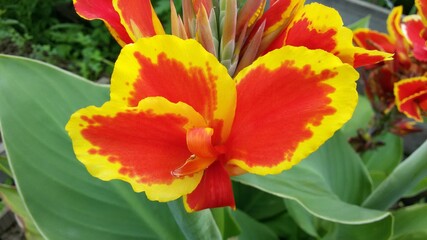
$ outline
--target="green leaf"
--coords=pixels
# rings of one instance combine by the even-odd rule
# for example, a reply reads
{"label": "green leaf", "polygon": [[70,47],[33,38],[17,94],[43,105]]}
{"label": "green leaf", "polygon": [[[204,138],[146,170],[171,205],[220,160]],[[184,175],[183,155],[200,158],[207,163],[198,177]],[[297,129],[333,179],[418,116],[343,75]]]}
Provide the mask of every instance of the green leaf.
{"label": "green leaf", "polygon": [[414,188],[408,189],[408,190],[404,195],[404,197],[412,197],[421,193],[427,190],[427,178],[425,178],[416,184]]}
{"label": "green leaf", "polygon": [[24,204],[17,191],[14,187],[6,185],[0,184],[0,193],[2,199],[6,204],[19,218],[22,222],[24,227],[26,239],[34,240],[43,239],[42,236],[36,227],[30,215],[26,209]]}
{"label": "green leaf", "polygon": [[392,239],[397,240],[420,240],[427,239],[427,204],[419,204],[399,209],[393,213],[395,220],[394,230],[394,234]]}
{"label": "green leaf", "polygon": [[308,234],[314,237],[319,238],[319,236],[317,232],[317,226],[318,222],[317,218],[312,215],[298,203],[295,201],[288,199],[286,201],[285,199],[286,206],[290,215],[291,215],[294,220],[299,226],[302,229]]}
{"label": "green leaf", "polygon": [[[241,233],[241,231],[240,227],[231,213],[231,209],[228,207],[224,207],[222,208],[217,208],[211,209],[213,215],[217,225],[220,230],[222,234],[222,239],[228,239],[232,237],[237,236]],[[216,239],[214,238],[209,238],[212,239]]]}
{"label": "green leaf", "polygon": [[[367,239],[386,240],[391,237],[393,228],[393,220],[390,215],[378,221],[364,224],[347,224],[335,223],[319,219],[309,213],[296,202],[290,200],[286,200],[287,207],[292,216],[299,226],[312,236],[317,238],[326,239],[324,240],[343,239],[362,240]],[[327,233],[323,236],[318,236],[322,233]]]}
{"label": "green leaf", "polygon": [[3,55],[0,59],[0,121],[6,149],[13,174],[16,178],[17,186],[26,206],[44,237],[51,239],[143,239],[151,238],[176,239],[184,238],[167,205],[155,202],[148,201],[143,193],[134,193],[128,183],[117,181],[104,182],[89,175],[84,166],[76,160],[68,137],[64,129],[70,115],[78,109],[90,105],[100,105],[108,99],[108,87],[97,85],[52,66],[31,60]]}
{"label": "green leaf", "polygon": [[385,143],[385,145],[369,151],[362,155],[366,166],[372,177],[373,181],[375,187],[381,183],[394,169],[400,163],[403,158],[403,143],[402,138],[391,133],[387,133],[382,135],[375,139],[381,141]]}
{"label": "green leaf", "polygon": [[406,193],[415,187],[422,180],[427,177],[427,141],[426,141],[405,160],[397,166],[394,170],[370,195],[364,202],[363,206],[374,209],[385,210],[389,208],[401,198]]}
{"label": "green leaf", "polygon": [[353,31],[357,29],[364,28],[369,28],[369,25],[371,16],[369,15],[365,16],[367,17],[362,18],[359,20],[347,26],[347,27]]}
{"label": "green leaf", "polygon": [[250,216],[255,219],[260,221],[272,218],[286,211],[285,205],[282,198],[273,195],[268,193],[240,183],[234,181],[233,186],[233,190],[235,194],[235,199],[237,208],[243,211]]}
{"label": "green leaf", "polygon": [[355,137],[357,134],[357,130],[367,128],[374,114],[374,111],[373,111],[369,101],[365,96],[359,94],[358,103],[351,119],[342,127],[340,131],[344,135],[347,140],[351,137]]}
{"label": "green leaf", "polygon": [[184,208],[183,204],[181,199],[175,201],[167,203],[172,213],[175,220],[178,224],[186,239],[220,239],[222,235],[220,230],[215,223],[215,220],[211,210],[205,210],[188,214]]}
{"label": "green leaf", "polygon": [[299,227],[288,213],[285,212],[281,214],[272,218],[262,221],[262,223],[269,227],[280,239],[294,240],[305,239],[310,239],[310,236],[308,235]]}
{"label": "green leaf", "polygon": [[381,240],[388,240],[392,236],[393,230],[393,220],[392,216],[388,216],[382,220],[370,223],[357,225],[351,225],[335,223],[332,229],[322,239],[327,240],[343,239],[362,240],[370,239]]}
{"label": "green leaf", "polygon": [[239,210],[238,210],[231,212],[231,213],[235,219],[238,221],[242,231],[238,238],[242,240],[256,240],[261,239],[265,240],[274,239],[278,239],[277,235],[271,230],[266,226],[252,218],[243,212]]}
{"label": "green leaf", "polygon": [[350,224],[360,224],[374,222],[384,218],[390,213],[363,208],[357,205],[369,194],[371,187],[369,176],[360,159],[348,144],[341,134],[338,133],[323,145],[320,149],[296,166],[289,170],[277,175],[258,176],[250,174],[235,177],[234,180],[238,181],[283,198],[295,200],[313,215],[323,219],[335,222]]}

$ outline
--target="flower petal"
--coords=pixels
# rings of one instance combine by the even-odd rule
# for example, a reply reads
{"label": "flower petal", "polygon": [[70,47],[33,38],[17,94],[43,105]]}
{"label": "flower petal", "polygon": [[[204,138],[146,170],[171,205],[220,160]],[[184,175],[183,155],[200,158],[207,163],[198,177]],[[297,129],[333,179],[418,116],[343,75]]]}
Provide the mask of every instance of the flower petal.
{"label": "flower petal", "polygon": [[423,24],[420,17],[417,15],[411,15],[404,18],[404,29],[408,40],[412,43],[413,47],[413,51],[414,57],[418,60],[423,61],[427,61],[427,51],[426,38],[425,40],[426,34],[426,29]]}
{"label": "flower petal", "polygon": [[191,193],[183,197],[185,209],[189,212],[198,211],[203,209],[220,207],[229,206],[235,209],[235,204],[232,187],[231,180],[226,171],[219,161],[216,161],[211,165],[204,172],[203,177],[196,189]]}
{"label": "flower petal", "polygon": [[263,175],[278,173],[294,165],[314,151],[329,138],[351,117],[357,101],[356,82],[359,74],[349,65],[342,63],[338,57],[321,50],[312,50],[302,47],[286,46],[280,49],[273,51],[258,59],[251,65],[243,70],[236,76],[237,86],[237,104],[234,122],[227,146],[227,161],[249,172]]}
{"label": "flower petal", "polygon": [[416,77],[402,80],[394,84],[394,91],[396,98],[396,104],[399,111],[403,113],[407,116],[421,122],[423,121],[421,114],[422,111],[427,111],[427,77]]}
{"label": "flower petal", "polygon": [[264,36],[268,35],[278,30],[280,31],[289,24],[292,15],[296,12],[303,6],[304,2],[303,0],[280,0],[272,4],[256,23],[254,29],[258,29],[261,24],[265,21],[265,27]]}
{"label": "flower petal", "polygon": [[377,50],[384,51],[390,53],[394,53],[395,49],[394,45],[391,41],[388,35],[385,34],[374,30],[366,29],[358,29],[353,32],[353,38],[356,44],[359,46],[369,50]]}
{"label": "flower petal", "polygon": [[[370,51],[362,48],[354,47],[352,41],[353,36],[351,30],[343,26],[343,22],[339,14],[336,10],[317,3],[313,3],[304,6],[300,12],[295,17],[287,29],[272,44],[268,49],[273,49],[278,48],[284,45],[300,46],[304,46],[310,49],[322,49],[339,57],[343,62],[348,63],[356,67],[355,61],[356,55],[364,55],[369,56],[368,61],[362,62],[365,64],[373,64],[379,61],[390,59],[391,54],[384,53],[377,51]],[[312,40],[316,38],[316,42]]]}
{"label": "flower petal", "polygon": [[89,20],[98,19],[103,20],[109,30],[118,43],[122,46],[129,43],[133,42],[123,25],[121,23],[119,14],[115,10],[112,4],[112,0],[73,0],[74,6],[78,14],[82,17]]}
{"label": "flower petal", "polygon": [[213,144],[218,144],[222,135],[221,139],[226,139],[230,130],[234,114],[236,96],[235,83],[228,74],[227,69],[219,63],[217,59],[194,40],[183,40],[173,36],[160,35],[149,38],[142,38],[134,44],[124,47],[116,63],[112,78],[111,93],[111,101],[119,101],[130,106],[136,106],[141,99],[151,96],[162,96],[173,102],[184,102],[191,106],[208,121],[208,125],[214,129]]}
{"label": "flower petal", "polygon": [[397,54],[399,55],[399,59],[404,62],[409,62],[409,53],[408,55],[409,44],[406,39],[403,33],[401,26],[402,15],[403,7],[401,6],[397,6],[399,7],[394,7],[390,13],[387,19],[387,29],[389,33],[391,41],[394,42],[396,49]]}
{"label": "flower petal", "polygon": [[172,103],[161,97],[153,97],[142,100],[137,107],[128,107],[116,102],[108,102],[99,108],[92,106],[82,109],[73,114],[66,128],[73,142],[73,146],[77,157],[86,167],[92,175],[106,181],[114,179],[120,179],[129,183],[137,193],[145,191],[149,200],[168,201],[176,199],[185,194],[192,192],[200,181],[203,173],[198,173],[187,177],[179,178],[174,177],[171,172],[185,163],[186,159],[193,154],[187,149],[186,138],[186,131],[194,127],[205,127],[206,123],[201,115],[185,103]]}
{"label": "flower petal", "polygon": [[148,37],[165,33],[160,21],[157,16],[152,6],[150,1],[146,0],[113,0],[113,5],[116,10],[120,16],[121,22],[126,29],[131,38],[134,42],[143,37]]}
{"label": "flower petal", "polygon": [[346,61],[346,58],[342,58],[343,62],[347,62],[349,63],[352,62],[353,67],[356,68],[366,66],[368,66],[385,61],[392,60],[393,58],[393,54],[380,51],[374,50],[369,51],[362,48],[355,48],[351,49],[346,49],[353,53],[353,59],[348,59],[348,61]]}

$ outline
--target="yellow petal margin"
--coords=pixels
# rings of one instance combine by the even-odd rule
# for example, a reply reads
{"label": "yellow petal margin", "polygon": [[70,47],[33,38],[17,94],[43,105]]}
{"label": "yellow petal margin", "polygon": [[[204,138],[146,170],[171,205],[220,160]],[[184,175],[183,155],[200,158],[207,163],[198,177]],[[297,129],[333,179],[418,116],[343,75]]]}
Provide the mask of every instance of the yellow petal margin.
{"label": "yellow petal margin", "polygon": [[368,50],[353,46],[353,35],[351,30],[343,26],[343,22],[341,17],[335,9],[316,3],[312,3],[304,6],[300,12],[294,18],[287,30],[284,45],[303,46],[313,49],[322,49],[331,53],[339,57],[344,62],[350,64],[355,67],[372,64],[385,60],[391,60],[392,54],[382,52],[373,50]]}
{"label": "yellow petal margin", "polygon": [[180,178],[173,177],[171,171],[181,166],[192,153],[188,151],[186,143],[186,130],[196,127],[206,127],[206,123],[202,116],[185,103],[172,103],[161,97],[151,97],[142,100],[137,107],[128,107],[118,102],[107,102],[101,107],[90,106],[79,110],[72,115],[67,125],[66,129],[72,140],[73,146],[77,159],[85,165],[90,174],[104,181],[119,179],[130,183],[135,192],[145,192],[149,200],[170,201],[178,198],[193,191],[199,183],[203,174],[202,172]]}
{"label": "yellow petal margin", "polygon": [[310,50],[304,47],[287,46],[273,51],[256,60],[253,64],[242,70],[236,77],[238,97],[234,123],[227,146],[228,152],[228,163],[236,165],[249,172],[262,175],[279,173],[290,168],[316,150],[350,119],[355,108],[358,96],[355,82],[359,76],[356,70],[348,64],[344,64],[339,58],[322,50]]}

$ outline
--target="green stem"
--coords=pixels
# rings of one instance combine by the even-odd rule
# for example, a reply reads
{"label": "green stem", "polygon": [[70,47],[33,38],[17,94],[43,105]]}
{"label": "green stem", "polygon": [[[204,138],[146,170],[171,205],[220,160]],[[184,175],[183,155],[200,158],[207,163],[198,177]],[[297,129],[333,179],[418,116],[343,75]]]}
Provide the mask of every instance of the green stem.
{"label": "green stem", "polygon": [[409,190],[415,186],[420,181],[427,176],[427,139],[423,144],[404,161],[398,166],[394,170],[371,194],[364,202],[362,206],[369,208],[381,210],[385,210],[390,208],[395,203]]}

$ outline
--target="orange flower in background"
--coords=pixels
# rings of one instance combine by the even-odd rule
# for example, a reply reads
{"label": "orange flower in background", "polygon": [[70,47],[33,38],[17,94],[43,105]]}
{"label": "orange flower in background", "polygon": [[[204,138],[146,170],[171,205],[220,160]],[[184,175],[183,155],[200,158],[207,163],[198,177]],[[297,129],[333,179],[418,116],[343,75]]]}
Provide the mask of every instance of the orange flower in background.
{"label": "orange flower in background", "polygon": [[110,101],[100,107],[90,106],[74,113],[66,127],[71,138],[76,155],[92,175],[103,180],[119,179],[130,183],[135,192],[145,192],[149,199],[164,202],[183,197],[187,211],[226,206],[235,207],[230,177],[247,172],[261,175],[278,173],[291,167],[314,151],[350,118],[357,102],[357,93],[355,87],[358,74],[350,65],[342,63],[339,58],[322,50],[310,50],[304,47],[285,46],[264,55],[239,72],[233,79],[218,59],[194,40],[184,40],[168,35],[158,35],[150,38],[142,38],[124,47],[116,63],[112,78]]}
{"label": "orange flower in background", "polygon": [[[172,2],[171,12],[172,34],[184,39],[191,38],[195,39],[203,45],[205,49],[214,54],[233,76],[258,57],[272,50],[286,45],[297,46],[304,46],[310,49],[322,49],[336,55],[344,62],[356,67],[373,64],[385,60],[389,60],[392,55],[379,51],[366,49],[352,46],[352,31],[343,26],[342,19],[336,10],[317,3],[304,5],[305,0],[284,0],[270,1],[270,6],[266,6],[266,0],[248,1],[238,10],[236,0],[182,0],[183,16],[178,15]],[[148,37],[164,33],[163,28],[149,0],[73,0],[76,11],[83,17],[87,19],[102,19],[108,26],[112,34],[122,46],[144,37]]]}

